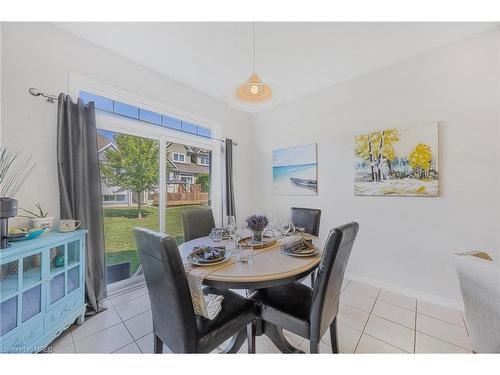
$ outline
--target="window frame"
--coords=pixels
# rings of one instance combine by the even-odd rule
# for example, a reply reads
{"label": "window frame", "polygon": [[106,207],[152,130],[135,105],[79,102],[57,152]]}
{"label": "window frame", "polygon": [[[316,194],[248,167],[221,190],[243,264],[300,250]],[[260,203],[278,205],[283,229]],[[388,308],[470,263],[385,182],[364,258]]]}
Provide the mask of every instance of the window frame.
{"label": "window frame", "polygon": [[[194,184],[195,182],[194,176],[190,175],[180,174],[179,176],[180,180],[187,184]],[[184,182],[183,178],[186,179],[186,178],[190,179],[191,182],[185,181]]]}
{"label": "window frame", "polygon": [[[174,162],[178,163],[182,163],[187,164],[186,161],[187,155],[184,153],[175,152],[171,152],[171,158]],[[183,160],[175,160],[175,156],[182,156]]]}
{"label": "window frame", "polygon": [[[197,156],[197,164],[203,166],[210,166],[210,157],[209,155],[201,154]],[[204,158],[208,159],[208,163],[204,163],[202,162],[202,158]]]}
{"label": "window frame", "polygon": [[[216,225],[222,225],[223,194],[222,189],[222,146],[219,140],[221,136],[221,128],[220,124],[193,114],[170,107],[162,103],[86,77],[75,73],[69,73],[69,93],[74,98],[78,98],[80,91],[84,91],[129,104],[146,110],[163,114],[186,122],[198,124],[211,130],[212,138],[205,137],[175,130],[170,128],[151,125],[140,120],[128,118],[123,116],[117,116],[105,111],[96,111],[96,124],[98,129],[136,136],[159,141],[160,151],[160,180],[159,184],[160,196],[160,209],[159,228],[160,232],[166,232],[166,218],[165,211],[166,207],[167,175],[166,171],[167,155],[167,146],[172,143],[177,143],[208,150],[212,154],[211,163],[210,206],[213,211]],[[117,292],[144,282],[143,275],[139,276],[108,285],[108,292]]]}

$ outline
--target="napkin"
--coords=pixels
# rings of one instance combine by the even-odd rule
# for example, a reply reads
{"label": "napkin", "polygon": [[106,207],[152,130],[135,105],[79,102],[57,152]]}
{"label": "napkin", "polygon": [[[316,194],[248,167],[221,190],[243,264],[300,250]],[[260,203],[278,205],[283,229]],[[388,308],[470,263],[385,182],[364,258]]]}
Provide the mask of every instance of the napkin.
{"label": "napkin", "polygon": [[288,243],[285,243],[281,245],[281,249],[285,252],[291,253],[294,254],[307,253],[311,253],[315,248],[311,240],[307,240],[303,238],[298,239]]}

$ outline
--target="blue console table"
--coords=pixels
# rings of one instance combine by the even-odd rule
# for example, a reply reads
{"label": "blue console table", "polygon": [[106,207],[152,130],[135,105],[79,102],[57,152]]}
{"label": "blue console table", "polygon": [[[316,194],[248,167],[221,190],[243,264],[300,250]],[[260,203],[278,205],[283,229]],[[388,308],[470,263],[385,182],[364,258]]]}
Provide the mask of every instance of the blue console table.
{"label": "blue console table", "polygon": [[85,311],[84,295],[85,283],[85,229],[68,233],[47,233],[35,239],[22,242],[12,243],[10,247],[0,250],[0,353],[32,353],[41,351],[74,322],[83,323]]}

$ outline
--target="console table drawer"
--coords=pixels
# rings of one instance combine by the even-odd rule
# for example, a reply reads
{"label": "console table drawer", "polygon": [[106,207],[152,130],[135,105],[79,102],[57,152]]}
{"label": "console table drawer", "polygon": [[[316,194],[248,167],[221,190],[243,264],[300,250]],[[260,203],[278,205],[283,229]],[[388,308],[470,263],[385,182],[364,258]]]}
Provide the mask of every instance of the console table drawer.
{"label": "console table drawer", "polygon": [[69,297],[53,308],[48,311],[45,317],[45,331],[47,332],[57,326],[80,309],[83,303],[83,298],[81,294],[76,294],[75,296]]}

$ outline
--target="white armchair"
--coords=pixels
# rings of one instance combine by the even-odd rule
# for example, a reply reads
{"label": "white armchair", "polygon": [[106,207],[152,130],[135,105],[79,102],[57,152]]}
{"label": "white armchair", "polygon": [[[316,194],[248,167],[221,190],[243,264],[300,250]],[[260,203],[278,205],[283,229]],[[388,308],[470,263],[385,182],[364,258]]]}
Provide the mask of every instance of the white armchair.
{"label": "white armchair", "polygon": [[477,353],[500,353],[500,268],[499,263],[478,258],[474,256],[460,256],[456,258],[456,267],[465,309],[465,315],[472,342],[473,351]]}

